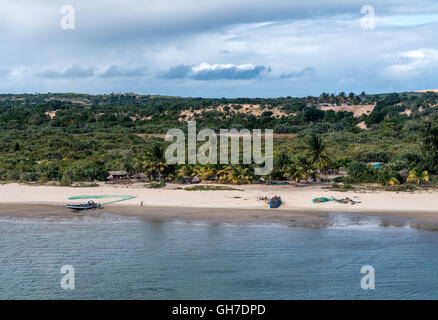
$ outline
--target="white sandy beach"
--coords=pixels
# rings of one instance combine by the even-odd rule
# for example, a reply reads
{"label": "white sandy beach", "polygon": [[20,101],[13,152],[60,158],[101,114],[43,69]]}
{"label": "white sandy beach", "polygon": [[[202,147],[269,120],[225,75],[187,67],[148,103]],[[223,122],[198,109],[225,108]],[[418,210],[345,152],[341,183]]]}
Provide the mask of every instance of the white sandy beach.
{"label": "white sandy beach", "polygon": [[[102,184],[98,187],[70,187],[48,186],[33,186],[13,183],[0,185],[0,212],[2,204],[12,204],[29,205],[33,204],[50,205],[61,205],[84,202],[84,200],[68,200],[70,196],[103,195],[131,195],[137,198],[109,205],[113,209],[141,207],[139,203],[143,202],[143,208],[155,207],[213,209],[233,209],[233,215],[239,215],[238,209],[266,210],[265,216],[284,214],[288,212],[306,212],[310,213],[327,212],[368,213],[375,215],[380,215],[420,219],[424,221],[438,222],[438,191],[425,191],[412,193],[379,191],[367,192],[337,192],[328,190],[318,186],[295,187],[291,185],[249,185],[231,186],[241,190],[197,191],[189,191],[174,188],[185,188],[185,185],[168,185],[162,189],[145,189],[144,184],[124,185],[112,185]],[[362,202],[354,205],[333,202],[314,204],[311,199],[321,197],[328,197],[343,198],[347,197]],[[256,200],[260,196],[273,196],[280,195],[284,204],[278,209],[269,209],[266,203]]]}

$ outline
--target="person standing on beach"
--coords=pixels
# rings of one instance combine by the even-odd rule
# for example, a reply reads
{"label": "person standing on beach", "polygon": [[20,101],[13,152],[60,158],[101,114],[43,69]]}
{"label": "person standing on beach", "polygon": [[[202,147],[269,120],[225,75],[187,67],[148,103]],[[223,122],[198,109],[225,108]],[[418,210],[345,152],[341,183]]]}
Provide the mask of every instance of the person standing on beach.
{"label": "person standing on beach", "polygon": [[143,201],[141,201],[141,206],[140,204],[141,208],[143,205]]}

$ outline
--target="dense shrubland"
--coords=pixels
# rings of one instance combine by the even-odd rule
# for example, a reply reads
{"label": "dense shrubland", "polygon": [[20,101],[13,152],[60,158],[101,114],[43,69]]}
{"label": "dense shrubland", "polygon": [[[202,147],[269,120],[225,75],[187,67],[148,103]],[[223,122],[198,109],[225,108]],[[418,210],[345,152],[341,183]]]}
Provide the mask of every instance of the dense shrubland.
{"label": "dense shrubland", "polygon": [[[272,99],[253,98],[221,99],[186,98],[124,94],[100,95],[62,94],[0,95],[0,181],[42,182],[55,181],[65,185],[80,181],[103,181],[110,170],[126,170],[131,174],[144,171],[148,179],[181,181],[196,178],[227,183],[249,183],[259,181],[253,174],[252,165],[241,165],[171,166],[166,163],[163,155],[166,144],[163,139],[148,134],[163,134],[170,128],[180,128],[186,131],[186,122],[180,119],[182,111],[199,110],[194,115],[199,130],[206,127],[218,130],[222,128],[274,129],[275,133],[297,135],[292,137],[275,139],[273,172],[262,180],[287,179],[298,182],[318,179],[327,172],[345,171],[347,175],[337,179],[338,183],[379,183],[383,185],[424,184],[438,172],[438,93],[409,93],[380,95],[330,94],[324,93],[317,97],[298,98],[288,97]],[[354,117],[352,112],[328,110],[322,111],[319,104],[349,105],[376,104],[372,113]],[[259,116],[236,112],[248,105],[259,105],[262,111]],[[371,166],[368,162],[385,162],[385,166],[379,170]],[[363,122],[368,126],[366,131],[357,125]],[[281,110],[281,116],[274,116],[274,110]],[[218,106],[225,106],[220,112]]]}

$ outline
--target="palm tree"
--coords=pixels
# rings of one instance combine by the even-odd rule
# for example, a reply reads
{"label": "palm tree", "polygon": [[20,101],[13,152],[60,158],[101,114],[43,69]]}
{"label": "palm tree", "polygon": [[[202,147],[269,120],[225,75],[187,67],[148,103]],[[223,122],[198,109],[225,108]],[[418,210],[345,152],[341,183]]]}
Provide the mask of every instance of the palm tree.
{"label": "palm tree", "polygon": [[158,174],[159,180],[160,184],[162,180],[162,174],[168,166],[168,163],[166,162],[156,162],[155,164],[155,168]]}
{"label": "palm tree", "polygon": [[277,156],[276,161],[276,166],[281,170],[285,168],[289,165],[290,165],[291,161],[290,157],[289,156],[286,152],[282,152]]}
{"label": "palm tree", "polygon": [[323,92],[320,96],[319,98],[320,102],[324,102],[324,103],[328,102],[329,98],[329,94],[325,92]]}
{"label": "palm tree", "polygon": [[208,164],[198,169],[198,177],[203,180],[208,180],[215,179],[219,170],[220,167],[216,164]]}
{"label": "palm tree", "polygon": [[408,182],[415,182],[417,185],[421,186],[422,184],[422,182],[429,181],[429,175],[427,170],[424,170],[424,172],[421,168],[417,167],[412,170],[411,170],[407,179]]}
{"label": "palm tree", "polygon": [[270,177],[264,177],[264,179],[272,180],[271,179],[273,178],[282,177],[288,166],[290,166],[292,162],[290,157],[289,156],[286,152],[282,152],[278,154],[274,160],[274,169],[271,173]]}
{"label": "palm tree", "polygon": [[227,166],[217,171],[216,176],[218,180],[219,183],[227,183],[228,181],[228,177],[232,168],[231,166]]}
{"label": "palm tree", "polygon": [[329,103],[334,104],[336,102],[336,98],[334,94],[332,92],[329,97]]}
{"label": "palm tree", "polygon": [[247,184],[254,180],[253,170],[250,166],[232,165],[234,166],[229,166],[217,171],[216,176],[219,183],[243,184],[243,183]]}
{"label": "palm tree", "polygon": [[141,164],[141,171],[148,175],[149,175],[151,181],[153,181],[155,177],[156,170],[157,168],[155,162],[154,162],[150,160],[144,160]]}
{"label": "palm tree", "polygon": [[156,143],[152,149],[152,152],[150,152],[150,156],[155,160],[161,162],[165,162],[164,153],[164,151],[162,147],[157,144]]}
{"label": "palm tree", "polygon": [[284,175],[287,178],[295,182],[295,188],[300,181],[300,180],[308,178],[307,177],[307,173],[305,169],[303,167],[296,164],[295,164],[288,167]]}
{"label": "palm tree", "polygon": [[306,180],[306,182],[308,178],[311,178],[315,183],[317,178],[318,179],[320,176],[317,171],[317,170],[312,169],[314,168],[310,168],[306,170],[306,176],[307,174]]}
{"label": "palm tree", "polygon": [[189,164],[185,164],[178,170],[178,174],[184,178],[187,179],[189,179],[190,182],[195,173],[193,166]]}
{"label": "palm tree", "polygon": [[401,184],[400,183],[398,179],[394,177],[393,177],[389,179],[388,184],[393,186],[397,185]]}
{"label": "palm tree", "polygon": [[316,179],[318,176],[318,174],[313,165],[310,159],[303,156],[297,159],[296,166],[301,167],[305,174],[305,179],[307,184],[309,178]]}
{"label": "palm tree", "polygon": [[346,95],[345,92],[340,92],[338,95],[339,100],[343,103],[345,100]]}
{"label": "palm tree", "polygon": [[423,131],[423,139],[422,148],[425,168],[433,172],[438,170],[438,124],[428,121],[425,125]]}
{"label": "palm tree", "polygon": [[329,155],[328,155],[326,150],[326,146],[323,142],[320,136],[316,135],[312,135],[309,140],[309,147],[311,155],[310,163],[318,168],[323,171],[326,171],[329,167],[333,165],[333,161]]}
{"label": "palm tree", "polygon": [[137,170],[139,170],[149,176],[151,181],[153,181],[157,175],[161,183],[164,171],[168,168],[169,164],[165,161],[164,152],[162,148],[158,145],[155,145],[151,151],[147,151],[136,160],[134,167]]}
{"label": "palm tree", "polygon": [[251,179],[250,175],[249,174],[249,168],[245,168],[241,166],[232,166],[230,173],[229,171],[228,179],[231,183],[236,184],[246,183],[250,183]]}

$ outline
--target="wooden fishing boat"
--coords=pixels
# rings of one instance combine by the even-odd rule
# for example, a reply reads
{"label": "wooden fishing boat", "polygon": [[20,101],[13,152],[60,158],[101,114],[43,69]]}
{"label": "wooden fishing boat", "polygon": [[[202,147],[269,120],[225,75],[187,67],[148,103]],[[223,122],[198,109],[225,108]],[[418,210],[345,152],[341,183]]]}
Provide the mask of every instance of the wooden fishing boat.
{"label": "wooden fishing boat", "polygon": [[99,208],[103,208],[100,203],[98,204],[90,200],[88,203],[84,204],[68,204],[66,205],[68,209],[77,210],[86,210]]}
{"label": "wooden fishing boat", "polygon": [[273,197],[269,200],[269,204],[270,208],[278,208],[282,203],[281,197],[279,196],[275,196]]}

